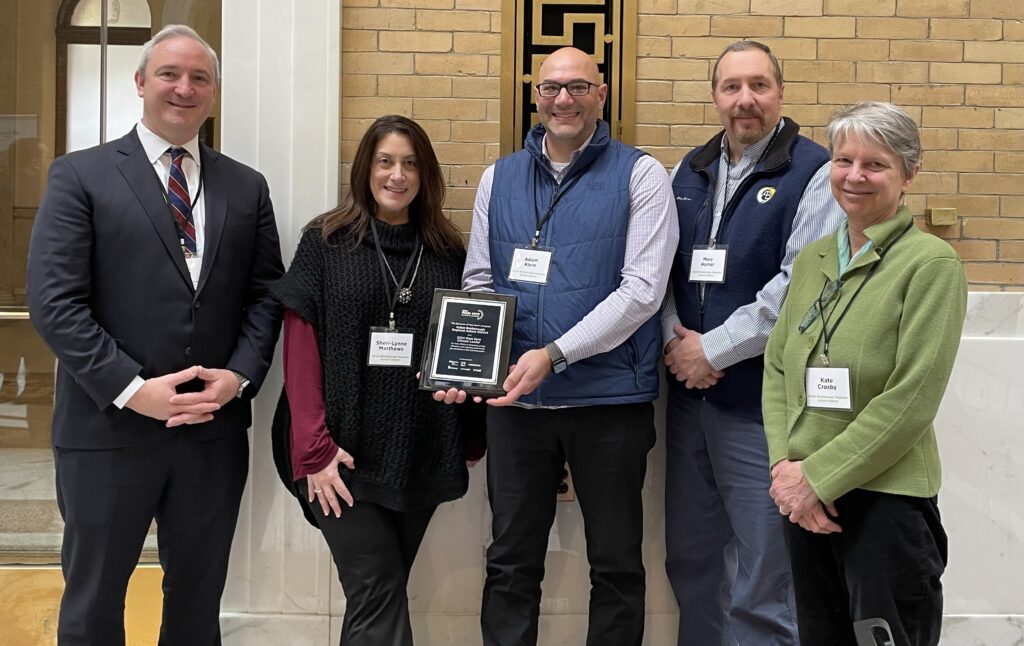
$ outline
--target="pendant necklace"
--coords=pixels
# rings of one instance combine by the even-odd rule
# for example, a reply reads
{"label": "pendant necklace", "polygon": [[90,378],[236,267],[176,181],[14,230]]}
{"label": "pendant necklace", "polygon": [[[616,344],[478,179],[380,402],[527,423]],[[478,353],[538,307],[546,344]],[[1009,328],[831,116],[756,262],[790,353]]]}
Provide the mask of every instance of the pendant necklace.
{"label": "pendant necklace", "polygon": [[417,276],[422,257],[423,249],[422,242],[417,235],[415,251],[416,255],[415,266],[408,284],[403,285],[412,265],[412,256],[406,266],[401,281],[397,279],[380,245],[375,221],[371,219],[371,230],[379,258],[388,275],[394,283],[396,290],[392,304],[392,310],[396,301],[402,304],[408,304],[413,298],[412,288]]}
{"label": "pendant necklace", "polygon": [[385,256],[384,259],[385,265],[392,280],[398,289],[397,296],[397,301],[402,304],[408,304],[412,299],[412,287],[417,275],[423,251],[422,245],[420,247],[417,256],[416,264],[411,278],[407,286],[400,286],[399,282],[396,278]]}

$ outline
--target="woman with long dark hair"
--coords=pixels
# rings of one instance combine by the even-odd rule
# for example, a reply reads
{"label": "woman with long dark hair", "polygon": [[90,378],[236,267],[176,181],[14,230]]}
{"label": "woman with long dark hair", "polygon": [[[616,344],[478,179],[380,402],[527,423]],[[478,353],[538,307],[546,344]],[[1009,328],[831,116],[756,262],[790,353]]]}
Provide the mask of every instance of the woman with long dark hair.
{"label": "woman with long dark hair", "polygon": [[275,422],[278,469],[329,544],[347,600],[341,640],[343,644],[412,644],[405,587],[415,556],[436,506],[464,495],[468,487],[467,457],[466,430],[482,431],[482,417],[474,407],[464,410],[433,401],[431,393],[419,391],[416,377],[435,288],[459,289],[465,255],[462,237],[442,212],[444,183],[440,167],[425,131],[411,119],[393,115],[377,119],[362,138],[352,164],[349,192],[341,206],[314,219],[305,229],[290,269],[272,291],[285,308],[285,396]]}

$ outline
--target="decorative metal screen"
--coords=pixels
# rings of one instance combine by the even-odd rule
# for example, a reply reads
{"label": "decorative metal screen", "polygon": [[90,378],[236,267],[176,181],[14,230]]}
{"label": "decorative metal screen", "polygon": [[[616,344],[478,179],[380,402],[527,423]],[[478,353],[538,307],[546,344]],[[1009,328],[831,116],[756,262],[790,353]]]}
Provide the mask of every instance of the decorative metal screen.
{"label": "decorative metal screen", "polygon": [[503,6],[502,87],[502,106],[501,141],[503,154],[519,149],[529,129],[537,123],[536,107],[533,102],[532,85],[541,64],[548,54],[562,47],[574,46],[592,55],[609,90],[603,117],[612,127],[613,136],[627,143],[633,143],[635,118],[636,0],[610,0],[603,2],[588,0],[505,0]]}

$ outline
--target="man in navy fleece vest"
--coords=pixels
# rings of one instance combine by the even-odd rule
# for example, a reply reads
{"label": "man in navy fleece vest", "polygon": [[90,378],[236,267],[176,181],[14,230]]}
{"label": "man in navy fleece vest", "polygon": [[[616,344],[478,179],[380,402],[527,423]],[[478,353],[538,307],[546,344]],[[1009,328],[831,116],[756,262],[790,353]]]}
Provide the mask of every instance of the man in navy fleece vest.
{"label": "man in navy fleece vest", "polygon": [[680,608],[679,644],[794,645],[798,643],[791,576],[782,536],[782,518],[769,496],[770,470],[761,414],[762,353],[788,287],[790,268],[799,250],[807,243],[834,231],[843,216],[829,189],[829,158],[826,149],[798,134],[799,125],[781,116],[783,83],[780,65],[767,46],[753,41],[741,41],[726,48],[714,66],[711,97],[724,129],[703,146],[693,149],[673,171],[673,185],[680,226],[680,244],[673,268],[671,297],[662,315],[665,358],[670,374],[667,424],[666,507],[666,569]]}

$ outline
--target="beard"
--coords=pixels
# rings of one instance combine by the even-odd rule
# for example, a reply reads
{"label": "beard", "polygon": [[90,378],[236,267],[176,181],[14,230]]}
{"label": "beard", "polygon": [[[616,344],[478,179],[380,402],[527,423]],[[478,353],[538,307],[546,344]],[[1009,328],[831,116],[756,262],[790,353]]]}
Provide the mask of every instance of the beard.
{"label": "beard", "polygon": [[742,113],[735,114],[737,115],[732,115],[732,119],[747,118],[753,118],[757,120],[756,124],[740,127],[734,121],[732,125],[731,134],[735,140],[745,145],[750,145],[758,141],[763,138],[770,128],[766,124],[762,115]]}

